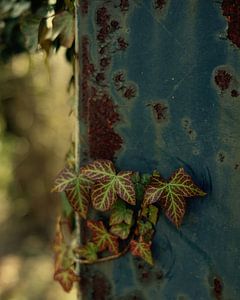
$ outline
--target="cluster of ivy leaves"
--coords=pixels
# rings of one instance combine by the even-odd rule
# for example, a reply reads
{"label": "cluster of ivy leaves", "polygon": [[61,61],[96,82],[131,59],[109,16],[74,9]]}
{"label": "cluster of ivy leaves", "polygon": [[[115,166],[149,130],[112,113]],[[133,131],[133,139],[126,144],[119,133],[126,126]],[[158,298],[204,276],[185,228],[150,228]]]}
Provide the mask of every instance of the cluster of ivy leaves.
{"label": "cluster of ivy leaves", "polygon": [[1,0],[0,5],[0,60],[7,61],[16,54],[24,52],[34,52],[37,50],[41,49],[48,54],[56,51],[62,46],[66,47],[66,58],[70,61],[72,61],[74,52],[74,0],[57,0],[53,1],[43,0]]}
{"label": "cluster of ivy leaves", "polygon": [[[153,265],[152,243],[160,211],[162,211],[169,221],[179,228],[185,215],[188,198],[206,195],[193,181],[191,177],[180,167],[167,181],[155,170],[152,175],[138,173],[130,171],[123,171],[117,172],[112,162],[108,160],[96,160],[84,166],[76,173],[72,164],[68,164],[58,175],[52,191],[63,193],[74,211],[84,220],[87,239],[83,246],[76,245],[71,238],[64,236],[62,224],[69,223],[69,218],[65,216],[58,224],[54,248],[56,260],[54,277],[63,287],[67,292],[71,289],[73,282],[81,279],[74,273],[74,262],[78,261],[84,264],[96,263],[118,258],[128,252],[143,259],[149,264]],[[98,214],[92,214],[91,211],[98,211]]]}

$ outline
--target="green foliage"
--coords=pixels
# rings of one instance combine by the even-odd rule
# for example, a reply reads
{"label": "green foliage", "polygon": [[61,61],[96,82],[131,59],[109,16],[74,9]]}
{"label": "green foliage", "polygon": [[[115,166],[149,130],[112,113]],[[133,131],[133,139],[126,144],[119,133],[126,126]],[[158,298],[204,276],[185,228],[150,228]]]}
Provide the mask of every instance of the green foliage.
{"label": "green foliage", "polygon": [[[177,228],[180,226],[186,210],[186,198],[197,196],[204,196],[205,194],[192,180],[190,176],[181,168],[174,173],[167,182],[155,170],[152,175],[134,173],[130,171],[122,171],[117,173],[112,162],[108,160],[97,160],[88,164],[81,168],[78,174],[69,167],[64,168],[55,181],[53,191],[61,192],[65,192],[67,199],[74,210],[79,212],[80,216],[86,219],[86,234],[87,240],[85,245],[73,249],[68,246],[66,251],[66,243],[55,243],[55,252],[59,253],[57,256],[59,261],[57,270],[62,269],[60,266],[71,267],[72,261],[72,253],[75,253],[75,259],[84,264],[89,264],[117,258],[129,251],[135,256],[140,257],[150,264],[153,265],[153,259],[151,251],[152,242],[159,216],[160,207],[154,204],[158,202],[166,215]],[[88,216],[88,211],[85,207],[90,208],[92,203],[93,209],[102,211],[103,216],[101,220],[90,220]],[[72,283],[70,273],[62,273],[59,271],[55,277],[62,284],[70,278],[70,283]],[[67,254],[66,263],[62,257]],[[68,285],[64,283],[66,291]]]}
{"label": "green foliage", "polygon": [[107,160],[97,160],[90,164],[80,169],[80,173],[87,177],[90,180],[94,181],[91,197],[93,206],[96,210],[103,211],[107,211],[111,209],[116,201],[118,197],[130,204],[134,206],[136,202],[134,186],[131,177],[133,173],[128,171],[120,172],[117,175],[112,162]]}
{"label": "green foliage", "polygon": [[[48,5],[46,0],[2,0],[0,4],[0,59],[6,61],[14,55],[23,52],[34,52],[37,50],[43,50],[49,55],[50,53],[58,50],[60,45],[69,48],[73,48],[74,36],[74,0],[57,0],[54,5]],[[67,58],[72,60],[73,50],[70,58],[69,53]]]}
{"label": "green foliage", "polygon": [[181,168],[175,172],[167,182],[163,180],[158,176],[153,176],[152,181],[146,190],[144,197],[144,206],[147,206],[151,204],[159,201],[167,217],[178,227],[181,225],[186,209],[186,198],[196,196],[202,196],[207,195],[203,191],[196,186],[189,175],[185,173],[184,169]]}

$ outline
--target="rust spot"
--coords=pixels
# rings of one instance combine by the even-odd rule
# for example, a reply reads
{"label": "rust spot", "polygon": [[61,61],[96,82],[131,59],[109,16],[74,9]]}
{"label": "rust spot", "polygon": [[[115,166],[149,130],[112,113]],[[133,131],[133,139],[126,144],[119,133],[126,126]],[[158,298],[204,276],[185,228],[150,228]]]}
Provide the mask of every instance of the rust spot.
{"label": "rust spot", "polygon": [[128,44],[124,38],[120,37],[117,39],[118,45],[118,49],[116,50],[119,50],[124,51],[128,46]]}
{"label": "rust spot", "polygon": [[228,23],[227,36],[228,39],[239,48],[240,46],[240,30],[239,32],[240,24],[240,5],[239,0],[223,0],[221,5],[223,13],[223,16],[225,16]]}
{"label": "rust spot", "polygon": [[111,26],[114,32],[115,31],[117,30],[120,29],[120,25],[118,21],[116,20],[112,20],[111,22]]}
{"label": "rust spot", "polygon": [[222,299],[223,285],[223,284],[220,278],[216,277],[215,277],[213,281],[213,289],[214,295],[217,300],[221,300]]}
{"label": "rust spot", "polygon": [[220,161],[222,163],[225,159],[225,155],[223,153],[219,153],[218,156],[219,163]]}
{"label": "rust spot", "polygon": [[218,70],[217,70],[214,77],[216,85],[223,91],[229,88],[230,83],[232,79],[232,75],[227,72],[226,70],[220,69]]}
{"label": "rust spot", "polygon": [[120,119],[119,115],[116,111],[116,105],[113,104],[112,100],[108,94],[105,92],[102,94],[96,95],[96,97],[92,97],[89,102],[89,140],[90,154],[91,158],[96,159],[107,159],[111,160],[115,157],[115,152],[120,149],[123,142],[122,138],[117,134],[115,132],[113,128],[114,124],[118,122]]}
{"label": "rust spot", "polygon": [[83,0],[80,2],[81,10],[82,14],[84,15],[88,13],[88,11],[89,5],[88,0]]}
{"label": "rust spot", "polygon": [[108,58],[104,57],[105,58],[101,58],[100,61],[100,66],[103,68],[105,68],[110,64],[111,60],[112,59]]}
{"label": "rust spot", "polygon": [[134,85],[130,85],[126,87],[124,92],[123,95],[125,98],[129,100],[130,99],[136,97],[137,90],[135,86]]}
{"label": "rust spot", "polygon": [[110,298],[111,292],[111,286],[108,280],[102,275],[104,274],[96,273],[92,278],[92,287],[93,289],[92,294],[92,298],[90,299],[97,300],[103,300],[112,299]]}
{"label": "rust spot", "polygon": [[[121,148],[122,143],[122,139],[114,130],[114,126],[120,119],[120,117],[116,110],[117,106],[113,104],[112,99],[107,90],[105,90],[99,85],[105,78],[104,72],[100,72],[96,74],[96,67],[91,62],[89,51],[89,43],[88,39],[85,35],[82,40],[82,96],[83,114],[82,116],[87,123],[88,121],[89,132],[88,130],[89,151],[90,157],[94,159],[107,159],[111,160],[114,159],[115,152]],[[97,85],[92,84],[93,78],[95,78]]]}
{"label": "rust spot", "polygon": [[143,294],[142,291],[137,291],[139,290],[131,292],[124,296],[119,298],[116,299],[118,300],[143,300],[146,298],[141,294]]}
{"label": "rust spot", "polygon": [[167,116],[168,107],[164,104],[159,102],[160,103],[150,104],[146,106],[151,106],[153,109],[154,114],[158,122],[165,120],[166,120]]}
{"label": "rust spot", "polygon": [[122,12],[125,12],[129,10],[129,0],[120,0],[120,8]]}
{"label": "rust spot", "polygon": [[231,96],[234,97],[238,97],[240,94],[237,90],[236,91],[235,89],[231,91]]}
{"label": "rust spot", "polygon": [[154,0],[153,3],[154,10],[155,9],[161,10],[166,4],[166,0]]}

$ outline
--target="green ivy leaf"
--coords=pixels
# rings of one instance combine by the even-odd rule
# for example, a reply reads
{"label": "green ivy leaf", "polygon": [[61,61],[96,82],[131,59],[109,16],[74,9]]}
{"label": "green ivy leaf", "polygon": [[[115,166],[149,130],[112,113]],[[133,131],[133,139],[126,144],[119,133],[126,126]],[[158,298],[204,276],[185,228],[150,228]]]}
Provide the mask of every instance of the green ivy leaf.
{"label": "green ivy leaf", "polygon": [[95,181],[92,191],[92,199],[93,207],[98,210],[102,211],[106,211],[112,208],[112,207],[116,201],[118,196],[129,204],[134,205],[136,203],[134,186],[131,179],[132,172],[127,171],[121,172],[117,175],[112,162],[107,160],[97,160],[92,163],[82,168],[79,172],[91,180]]}
{"label": "green ivy leaf", "polygon": [[158,215],[159,209],[155,206],[153,205],[149,205],[151,206],[143,207],[142,214],[142,216],[149,220],[153,225],[156,225],[158,219]]}
{"label": "green ivy leaf", "polygon": [[127,208],[125,204],[122,200],[118,200],[114,205],[110,217],[110,225],[115,225],[124,222],[129,225],[131,225],[132,222],[133,212],[132,210]]}
{"label": "green ivy leaf", "polygon": [[144,222],[143,220],[139,221],[138,221],[136,230],[135,231],[135,235],[137,236],[141,236],[144,241],[147,242],[151,241],[154,233],[153,224],[148,221]]}
{"label": "green ivy leaf", "polygon": [[74,18],[72,14],[67,11],[62,11],[64,12],[59,13],[54,17],[53,22],[53,39],[54,39],[59,36],[60,38],[60,44],[65,47],[70,49],[72,45],[74,40],[75,29]]}
{"label": "green ivy leaf", "polygon": [[119,246],[118,242],[118,238],[107,231],[102,221],[92,221],[88,220],[87,223],[88,228],[91,229],[93,238],[92,239],[93,241],[97,246],[99,250],[99,251],[103,251],[107,249],[112,253],[114,254],[118,254],[118,246]]}
{"label": "green ivy leaf", "polygon": [[63,288],[65,292],[70,292],[72,288],[74,282],[76,282],[80,280],[80,278],[74,273],[72,269],[60,269],[56,271],[54,275],[54,280],[59,282]]}
{"label": "green ivy leaf", "polygon": [[168,182],[161,179],[161,177],[154,177],[153,180],[147,188],[145,192],[144,199],[144,206],[147,206],[158,201],[159,201],[166,214],[167,218],[171,221],[178,227],[181,225],[186,209],[186,198],[196,196],[203,196],[207,194],[204,192],[194,184],[190,176],[186,174],[183,168],[179,168],[171,177]]}
{"label": "green ivy leaf", "polygon": [[92,182],[81,174],[76,174],[75,171],[66,167],[60,172],[55,181],[54,186],[52,190],[54,192],[61,192],[65,191],[68,200],[74,210],[74,211],[78,212],[81,217],[86,218],[88,210],[90,199],[90,193]]}
{"label": "green ivy leaf", "polygon": [[151,242],[147,243],[140,237],[138,241],[134,240],[131,240],[130,245],[130,250],[132,254],[132,255],[137,256],[142,258],[148,263],[151,265],[153,265],[153,260],[151,250]]}
{"label": "green ivy leaf", "polygon": [[96,210],[103,211],[108,211],[113,205],[116,201],[117,199],[117,195],[115,191],[114,193],[114,186],[115,182],[113,181],[102,183],[104,182],[98,182],[93,186],[92,191],[91,197],[93,206]]}
{"label": "green ivy leaf", "polygon": [[96,261],[98,257],[97,255],[98,249],[97,245],[91,242],[88,242],[86,245],[81,247],[77,249],[75,249],[75,252],[78,253],[79,256],[85,258],[83,259],[87,259],[89,262],[93,262]]}
{"label": "green ivy leaf", "polygon": [[124,240],[129,236],[130,230],[130,225],[129,225],[125,223],[120,223],[122,224],[117,224],[112,226],[110,230],[111,233],[119,237],[123,240]]}
{"label": "green ivy leaf", "polygon": [[112,162],[108,160],[97,160],[81,168],[81,173],[90,179],[96,182],[107,182],[114,178],[116,174],[114,166]]}

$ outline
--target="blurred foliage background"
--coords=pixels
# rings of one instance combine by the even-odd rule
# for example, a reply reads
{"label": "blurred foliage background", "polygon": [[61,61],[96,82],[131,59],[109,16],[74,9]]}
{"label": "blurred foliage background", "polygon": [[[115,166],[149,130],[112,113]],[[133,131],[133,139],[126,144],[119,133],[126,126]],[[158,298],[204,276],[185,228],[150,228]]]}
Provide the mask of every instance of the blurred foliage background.
{"label": "blurred foliage background", "polygon": [[68,83],[72,75],[72,66],[65,60],[71,61],[71,47],[67,50],[62,48],[58,37],[51,41],[53,55],[46,51],[40,51],[36,54],[29,55],[26,51],[26,41],[21,30],[22,18],[38,11],[44,5],[53,5],[56,11],[66,6],[66,1],[34,1],[0,0],[0,148],[0,235],[1,239],[0,248],[0,300],[36,300],[75,299],[75,289],[69,294],[64,293],[59,284],[53,281],[53,267],[52,242],[54,234],[56,215],[60,209],[59,196],[50,193],[51,188],[54,178],[64,164],[64,159],[73,139],[74,131],[74,118],[72,114],[73,98],[73,92],[68,92]]}

